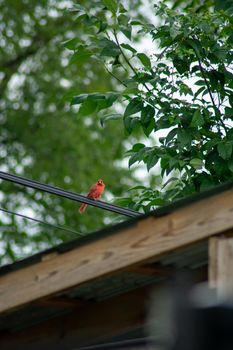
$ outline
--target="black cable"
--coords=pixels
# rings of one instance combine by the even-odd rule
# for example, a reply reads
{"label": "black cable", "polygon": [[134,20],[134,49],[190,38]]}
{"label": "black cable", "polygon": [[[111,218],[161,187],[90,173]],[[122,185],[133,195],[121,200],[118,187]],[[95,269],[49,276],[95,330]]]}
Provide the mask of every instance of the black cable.
{"label": "black cable", "polygon": [[22,177],[14,175],[0,171],[0,178],[4,180],[8,181],[28,187],[32,188],[63,197],[72,200],[83,203],[116,213],[127,216],[132,217],[140,216],[141,214],[137,211],[122,207],[114,205],[101,201],[97,201],[76,193],[65,190],[49,185],[44,184],[40,182],[32,180]]}
{"label": "black cable", "polygon": [[7,213],[11,215],[14,215],[29,220],[45,225],[58,229],[64,231],[75,234],[76,235],[85,236],[85,235],[81,233],[64,227],[51,224],[40,220],[18,213],[2,208],[0,208],[0,211]]}

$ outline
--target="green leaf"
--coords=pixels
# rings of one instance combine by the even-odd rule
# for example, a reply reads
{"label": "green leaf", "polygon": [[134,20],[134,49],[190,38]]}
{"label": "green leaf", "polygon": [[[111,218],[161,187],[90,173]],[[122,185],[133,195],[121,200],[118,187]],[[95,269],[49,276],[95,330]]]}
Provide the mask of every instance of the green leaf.
{"label": "green leaf", "polygon": [[201,191],[204,191],[214,186],[215,184],[213,178],[210,176],[206,175],[205,178],[201,179],[200,188]]}
{"label": "green leaf", "polygon": [[143,147],[140,147],[139,151],[135,153],[130,157],[129,162],[129,167],[134,164],[134,163],[138,161],[139,162],[143,160],[143,155],[146,150],[146,148],[143,144]]}
{"label": "green leaf", "polygon": [[85,12],[85,9],[82,5],[78,4],[74,4],[70,10],[72,12]]}
{"label": "green leaf", "polygon": [[134,129],[138,126],[139,126],[140,122],[139,123],[139,118],[135,117],[126,116],[125,115],[123,119],[125,128],[128,133],[131,134]]}
{"label": "green leaf", "polygon": [[187,85],[183,83],[181,83],[180,86],[180,93],[185,95],[190,94],[188,95],[193,95],[192,89]]}
{"label": "green leaf", "polygon": [[153,119],[155,114],[155,110],[152,106],[148,105],[144,107],[143,107],[141,111],[141,121],[142,125],[147,126],[148,126],[148,122],[149,124],[152,118]]}
{"label": "green leaf", "polygon": [[143,24],[141,21],[137,20],[133,20],[129,23],[132,25],[138,26],[142,26]]}
{"label": "green leaf", "polygon": [[215,3],[215,9],[217,10],[221,10],[228,11],[232,13],[233,11],[233,7],[232,0],[223,0],[225,1],[219,0],[215,0],[214,5]]}
{"label": "green leaf", "polygon": [[64,47],[65,47],[70,50],[76,50],[78,46],[80,43],[80,39],[78,38],[72,38],[74,39],[70,39],[62,43]]}
{"label": "green leaf", "polygon": [[130,167],[135,163],[138,161],[139,161],[138,156],[138,154],[136,153],[132,155],[129,159],[128,166]]}
{"label": "green leaf", "polygon": [[70,62],[71,64],[76,63],[81,63],[85,61],[87,59],[92,56],[92,52],[87,48],[84,46],[79,46],[78,49],[79,50],[75,52],[71,58]]}
{"label": "green leaf", "polygon": [[118,93],[110,92],[109,92],[104,95],[103,94],[103,98],[99,98],[98,101],[98,111],[111,107],[118,97],[119,95]]}
{"label": "green leaf", "polygon": [[187,131],[183,129],[179,128],[177,132],[177,141],[179,142],[180,146],[180,148],[183,148],[185,146],[190,146],[192,141],[192,138],[191,134]]}
{"label": "green leaf", "polygon": [[135,98],[130,101],[130,102],[127,106],[124,113],[124,117],[130,116],[131,115],[137,113],[142,110],[143,106],[143,102],[138,98]]}
{"label": "green leaf", "polygon": [[155,151],[151,151],[147,157],[146,159],[147,169],[148,173],[150,169],[156,165],[159,159],[157,155],[153,152]]}
{"label": "green leaf", "polygon": [[170,178],[163,184],[162,189],[164,189],[168,184],[173,182],[176,181],[180,181],[180,179],[176,177],[172,177]]}
{"label": "green leaf", "polygon": [[109,114],[104,116],[100,118],[100,123],[102,127],[103,127],[105,123],[111,120],[118,120],[123,117],[122,116],[122,115],[118,113],[112,113],[114,114]]}
{"label": "green leaf", "polygon": [[202,56],[202,47],[200,41],[196,39],[190,39],[190,38],[186,40],[186,42],[192,49],[193,47],[193,49],[199,58]]}
{"label": "green leaf", "polygon": [[233,107],[233,94],[232,92],[229,96],[229,102],[232,107]]}
{"label": "green leaf", "polygon": [[124,89],[122,93],[122,95],[127,95],[132,94],[134,95],[139,93],[138,86],[136,83],[135,84],[131,84]]}
{"label": "green leaf", "polygon": [[110,106],[118,99],[119,95],[119,93],[113,92],[107,92],[105,95],[107,101],[109,102]]}
{"label": "green leaf", "polygon": [[106,29],[108,25],[107,22],[100,20],[99,23],[99,30],[98,28],[97,34],[101,33],[102,32]]}
{"label": "green leaf", "polygon": [[160,137],[159,140],[159,144],[160,142],[163,146],[166,138],[164,137],[163,137]]}
{"label": "green leaf", "polygon": [[122,25],[129,25],[129,21],[130,19],[126,14],[120,13],[122,14],[118,15],[117,19],[119,24]]}
{"label": "green leaf", "polygon": [[230,159],[228,162],[228,167],[233,174],[233,159]]}
{"label": "green leaf", "polygon": [[103,49],[102,50],[100,53],[101,56],[111,57],[115,57],[119,55],[120,53],[120,52],[119,48],[115,42],[106,38],[103,38],[98,41],[98,46]]}
{"label": "green leaf", "polygon": [[131,40],[132,28],[133,27],[126,25],[128,26],[120,26],[120,29],[123,34],[130,40]]}
{"label": "green leaf", "polygon": [[204,80],[199,80],[195,82],[195,85],[202,86],[206,86],[206,84]]}
{"label": "green leaf", "polygon": [[173,63],[178,72],[182,75],[183,74],[189,71],[189,66],[190,66],[187,60],[184,60],[178,57],[176,57],[173,59]]}
{"label": "green leaf", "polygon": [[208,141],[204,144],[204,149],[208,151],[207,152],[211,151],[219,142],[219,139],[215,138],[213,139],[212,139]]}
{"label": "green leaf", "polygon": [[150,207],[155,206],[161,206],[165,204],[165,201],[161,198],[157,198],[153,200],[149,203]]}
{"label": "green leaf", "polygon": [[71,105],[74,105],[82,103],[88,98],[91,100],[103,100],[107,97],[106,96],[105,94],[97,93],[91,93],[89,94],[81,94],[73,97],[72,102],[71,100]]}
{"label": "green leaf", "polygon": [[142,53],[137,53],[137,56],[141,62],[144,66],[146,68],[151,69],[151,62],[149,58],[146,54]]}
{"label": "green leaf", "polygon": [[104,5],[114,14],[116,14],[116,13],[118,9],[118,4],[116,0],[102,0]]}
{"label": "green leaf", "polygon": [[226,117],[231,118],[233,118],[233,108],[227,107],[225,107],[225,113]]}
{"label": "green leaf", "polygon": [[204,119],[200,111],[201,110],[196,110],[194,113],[190,126],[192,127],[196,127],[195,128],[203,126],[205,123]]}
{"label": "green leaf", "polygon": [[176,136],[178,128],[175,128],[171,130],[168,134],[166,138],[166,144],[167,144]]}
{"label": "green leaf", "polygon": [[174,39],[179,35],[182,33],[182,32],[177,29],[178,28],[172,27],[170,29],[170,35],[172,39]]}
{"label": "green leaf", "polygon": [[224,87],[225,81],[225,77],[223,73],[218,71],[214,69],[213,69],[208,72],[206,72],[210,80],[211,86],[213,90],[217,90],[220,84],[223,89]]}
{"label": "green leaf", "polygon": [[71,105],[76,105],[82,103],[88,96],[88,94],[81,94],[77,96],[74,96],[71,101]]}
{"label": "green leaf", "polygon": [[224,60],[226,57],[228,51],[225,49],[217,45],[216,46],[216,47],[213,52],[213,55],[217,57],[217,59],[222,60]]}
{"label": "green leaf", "polygon": [[220,157],[216,157],[216,159],[215,159],[213,164],[214,168],[215,171],[218,176],[220,177],[224,175],[225,177],[225,175],[228,170],[228,165],[226,161],[225,159],[224,161],[224,159]]}
{"label": "green leaf", "polygon": [[198,158],[193,158],[192,160],[191,158],[190,165],[195,169],[201,169],[203,166],[204,165],[202,160]]}
{"label": "green leaf", "polygon": [[129,206],[130,203],[132,203],[132,199],[130,198],[124,197],[126,198],[121,197],[123,198],[118,198],[114,200],[114,203],[117,203],[118,205],[125,206]]}
{"label": "green leaf", "polygon": [[196,92],[194,95],[193,99],[195,100],[197,96],[201,94],[206,88],[205,86],[201,86]]}
{"label": "green leaf", "polygon": [[167,115],[164,115],[156,121],[156,128],[157,130],[162,129],[166,129],[170,127],[171,127],[171,125],[170,120],[165,116]]}
{"label": "green leaf", "polygon": [[92,114],[96,109],[97,105],[97,102],[89,97],[83,102],[83,103],[80,108],[78,114],[80,116],[84,116]]}
{"label": "green leaf", "polygon": [[136,185],[138,186],[134,186],[128,189],[127,191],[142,190],[148,189],[147,188],[147,187],[140,185]]}
{"label": "green leaf", "polygon": [[132,52],[133,54],[137,52],[133,47],[128,44],[123,44],[125,43],[121,44],[121,48],[122,47],[127,50]]}
{"label": "green leaf", "polygon": [[148,123],[150,124],[144,125],[143,126],[143,131],[146,136],[147,136],[148,138],[151,133],[155,128],[155,121],[154,119],[150,119],[152,120]]}
{"label": "green leaf", "polygon": [[134,144],[134,145],[132,149],[133,152],[137,152],[142,149],[145,148],[145,145],[141,143],[138,143]]}
{"label": "green leaf", "polygon": [[225,160],[230,158],[232,153],[232,142],[226,141],[228,142],[222,142],[217,145],[217,148],[219,156]]}

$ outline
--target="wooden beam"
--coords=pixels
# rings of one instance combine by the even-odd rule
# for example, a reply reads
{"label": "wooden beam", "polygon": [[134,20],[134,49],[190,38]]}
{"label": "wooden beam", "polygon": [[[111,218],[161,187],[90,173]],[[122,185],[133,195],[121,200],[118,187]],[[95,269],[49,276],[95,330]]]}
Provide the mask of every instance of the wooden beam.
{"label": "wooden beam", "polygon": [[210,287],[217,289],[217,294],[219,299],[233,301],[233,238],[220,237],[218,238],[211,238],[209,244],[209,281]]}
{"label": "wooden beam", "polygon": [[155,264],[151,265],[133,266],[126,269],[127,272],[130,272],[142,275],[153,276],[157,276],[155,275],[166,277],[168,277],[175,273],[176,269],[171,267],[163,266],[159,266]]}
{"label": "wooden beam", "polygon": [[51,298],[45,298],[38,300],[37,300],[33,303],[38,306],[39,305],[42,307],[49,308],[47,307],[58,309],[74,309],[90,304],[90,303],[84,300],[78,299],[72,299],[61,297],[55,297]]}
{"label": "wooden beam", "polygon": [[118,296],[106,301],[91,303],[85,306],[81,306],[71,313],[47,320],[42,323],[27,327],[26,329],[7,333],[0,336],[0,348],[6,350],[64,350],[75,349],[88,344],[96,342],[103,342],[110,337],[132,330],[143,325],[145,320],[145,317],[151,292],[151,286],[144,288],[138,288],[137,290]]}
{"label": "wooden beam", "polygon": [[226,230],[233,228],[233,190],[229,190],[222,193],[196,202],[161,217],[155,217],[151,216],[138,220],[122,229],[111,233],[103,238],[79,246],[70,251],[55,256],[35,264],[4,275],[0,279],[0,313],[16,308],[40,298],[49,296],[81,284],[106,275],[152,259],[156,259],[161,255],[202,240]]}
{"label": "wooden beam", "polygon": [[208,254],[209,258],[208,269],[208,277],[209,287],[212,288],[217,288],[217,270],[218,262],[217,264],[218,252],[218,243],[219,239],[226,238],[233,238],[233,230],[231,229],[230,229],[223,232],[225,233],[220,236],[210,237],[208,241]]}
{"label": "wooden beam", "polygon": [[208,252],[209,258],[208,256],[209,261],[208,266],[208,277],[209,287],[212,288],[216,288],[217,286],[217,261],[218,253],[217,255],[218,242],[219,238],[217,237],[211,237],[209,240],[208,248]]}
{"label": "wooden beam", "polygon": [[219,239],[218,244],[218,265],[217,272],[218,270],[217,281],[217,290],[219,298],[225,300],[233,301],[233,239]]}

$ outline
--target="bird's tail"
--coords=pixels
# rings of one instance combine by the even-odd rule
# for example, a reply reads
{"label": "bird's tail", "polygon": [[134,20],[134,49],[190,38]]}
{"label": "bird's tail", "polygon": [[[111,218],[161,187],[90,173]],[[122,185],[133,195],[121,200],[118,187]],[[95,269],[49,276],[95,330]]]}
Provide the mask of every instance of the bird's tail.
{"label": "bird's tail", "polygon": [[79,209],[79,211],[81,214],[84,213],[88,205],[84,203],[82,203]]}

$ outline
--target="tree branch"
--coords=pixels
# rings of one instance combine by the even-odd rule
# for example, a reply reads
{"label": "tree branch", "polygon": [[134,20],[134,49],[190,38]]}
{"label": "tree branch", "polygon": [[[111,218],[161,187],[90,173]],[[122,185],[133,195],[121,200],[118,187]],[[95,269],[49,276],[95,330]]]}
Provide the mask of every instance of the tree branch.
{"label": "tree branch", "polygon": [[[128,59],[121,47],[117,37],[116,31],[114,29],[114,36],[119,49],[124,59],[128,65],[137,77],[138,77],[138,73],[137,72]],[[151,91],[144,82],[143,84],[142,82],[143,86],[147,89],[147,91],[151,93]]]}
{"label": "tree branch", "polygon": [[[199,67],[203,78],[205,82],[208,92],[214,108],[216,117],[217,117],[216,112],[217,111],[218,111],[220,115],[220,112],[216,105],[212,94],[210,88],[209,84],[206,78],[204,70],[201,63],[200,59],[195,49],[194,51],[195,53],[197,58]],[[218,117],[218,119],[221,125],[225,131],[226,133],[227,131],[227,130],[224,123],[221,118]]]}
{"label": "tree branch", "polygon": [[110,71],[106,65],[104,63],[104,66],[107,72],[118,81],[118,82],[126,87],[128,86],[121,80],[111,71]]}

